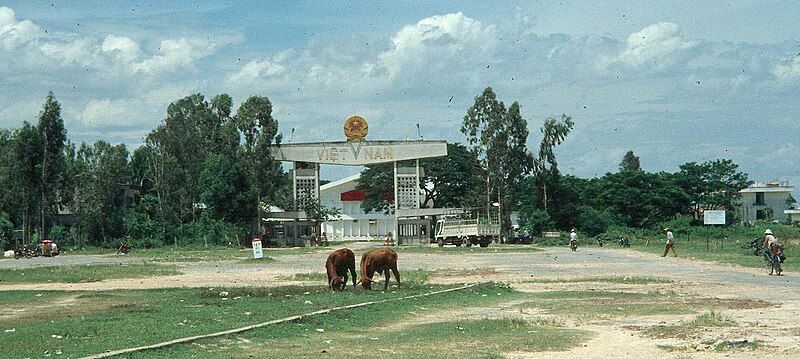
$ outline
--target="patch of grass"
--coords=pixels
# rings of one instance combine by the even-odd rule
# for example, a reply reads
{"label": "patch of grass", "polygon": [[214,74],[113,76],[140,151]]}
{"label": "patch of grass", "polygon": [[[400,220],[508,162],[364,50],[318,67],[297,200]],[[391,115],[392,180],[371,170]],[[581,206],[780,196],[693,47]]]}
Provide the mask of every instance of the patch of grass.
{"label": "patch of grass", "polygon": [[611,276],[607,277],[590,277],[568,278],[541,278],[525,280],[524,283],[542,283],[546,284],[553,283],[584,283],[588,282],[595,283],[634,284],[656,284],[673,283],[673,281],[668,279],[648,277]]}
{"label": "patch of grass", "polygon": [[271,327],[236,338],[204,340],[192,345],[185,345],[142,353],[144,357],[203,357],[208,358],[251,357],[268,357],[279,358],[300,357],[365,358],[383,358],[389,356],[407,358],[502,358],[506,352],[532,352],[562,350],[575,346],[588,338],[590,333],[580,330],[561,328],[514,319],[476,320],[462,320],[419,324],[400,329],[381,329],[380,320],[362,318],[366,313],[360,311],[348,318],[357,323],[344,327],[333,324],[344,319],[330,316],[312,318],[307,322]]}
{"label": "patch of grass", "polygon": [[0,284],[39,283],[77,283],[92,282],[111,279],[132,278],[139,278],[155,276],[177,275],[182,273],[174,265],[142,264],[95,264],[93,265],[83,265],[40,267],[13,269],[0,269]]}
{"label": "patch of grass", "polygon": [[720,342],[715,345],[715,350],[719,352],[729,351],[734,350],[742,350],[751,351],[756,350],[761,347],[761,341],[751,341],[747,340],[737,341],[730,341],[726,340]]}
{"label": "patch of grass", "polygon": [[269,262],[275,261],[275,259],[270,257],[265,256],[263,257],[258,259],[250,257],[251,258],[242,259],[238,260],[238,263],[243,264],[261,264]]}
{"label": "patch of grass", "polygon": [[673,292],[650,292],[644,293],[604,291],[544,291],[546,292],[529,293],[528,298],[534,299],[523,303],[518,307],[542,309],[550,313],[585,319],[589,319],[605,317],[638,316],[693,313],[695,308],[681,303],[677,303],[672,300],[677,295]]}
{"label": "patch of grass", "polygon": [[737,326],[736,322],[729,318],[723,316],[718,312],[713,310],[700,314],[690,321],[677,325],[663,325],[651,327],[643,331],[647,335],[656,338],[683,338],[700,329],[710,327],[722,327]]}
{"label": "patch of grass", "polygon": [[[197,262],[243,260],[252,258],[252,249],[241,249],[233,247],[223,247],[219,246],[207,247],[181,247],[177,248],[165,246],[157,248],[143,249],[134,248],[127,256],[144,259],[149,261],[158,262]],[[108,253],[113,254],[117,250],[113,250]]]}
{"label": "patch of grass", "polygon": [[[333,294],[323,285],[268,288],[220,288],[186,289],[122,290],[96,292],[56,292],[60,295],[77,299],[72,304],[58,307],[54,311],[32,317],[18,318],[3,325],[0,329],[15,328],[15,332],[3,333],[4,357],[15,358],[60,349],[65,357],[77,357],[109,350],[155,343],[176,338],[219,331],[342,305],[401,297],[449,287],[434,286],[410,280],[404,281],[400,289],[384,292],[349,288],[345,291]],[[507,286],[488,283],[471,289],[425,298],[393,302],[306,319],[299,323],[292,323],[264,331],[259,330],[241,335],[259,341],[292,338],[302,340],[317,328],[334,331],[386,323],[414,311],[457,308],[466,305],[490,306],[501,300],[510,300],[521,295]],[[41,293],[49,298],[57,298],[55,292],[16,291],[5,301],[21,298],[48,302],[34,295]],[[194,345],[177,348],[180,353],[154,356],[188,357]],[[415,274],[402,271],[401,276],[413,279]],[[219,296],[222,291],[228,292],[226,297]],[[206,357],[202,350],[197,357]]]}

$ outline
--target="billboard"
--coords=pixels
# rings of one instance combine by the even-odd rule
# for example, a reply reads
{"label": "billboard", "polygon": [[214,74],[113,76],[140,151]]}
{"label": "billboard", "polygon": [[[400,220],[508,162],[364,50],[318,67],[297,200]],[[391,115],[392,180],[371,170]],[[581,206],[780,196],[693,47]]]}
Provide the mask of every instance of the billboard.
{"label": "billboard", "polygon": [[726,210],[706,210],[703,212],[704,216],[704,225],[726,225]]}

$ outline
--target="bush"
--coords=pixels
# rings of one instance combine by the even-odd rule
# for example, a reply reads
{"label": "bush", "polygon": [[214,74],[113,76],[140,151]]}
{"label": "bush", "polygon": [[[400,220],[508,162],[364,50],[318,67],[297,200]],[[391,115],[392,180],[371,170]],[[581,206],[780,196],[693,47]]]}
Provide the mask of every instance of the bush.
{"label": "bush", "polygon": [[526,230],[530,233],[534,235],[540,234],[545,230],[553,227],[553,223],[550,217],[547,212],[541,209],[536,209],[524,214],[524,215],[520,222],[521,224],[522,230]]}
{"label": "bush", "polygon": [[64,247],[68,246],[73,245],[72,235],[68,229],[64,227],[60,226],[55,226],[51,228],[47,238],[57,243],[60,247]]}
{"label": "bush", "polygon": [[15,244],[13,237],[13,225],[7,213],[0,211],[0,242],[2,245],[2,249],[6,250],[14,248]]}
{"label": "bush", "polygon": [[125,238],[124,240],[127,244],[137,248],[150,248],[160,246],[164,244],[164,240],[159,231],[157,223],[150,218],[147,214],[133,211],[126,214],[123,220],[125,232]]}
{"label": "bush", "polygon": [[605,232],[606,232],[611,222],[610,216],[606,212],[597,210],[589,206],[580,206],[577,224],[580,229],[588,235],[593,237]]}

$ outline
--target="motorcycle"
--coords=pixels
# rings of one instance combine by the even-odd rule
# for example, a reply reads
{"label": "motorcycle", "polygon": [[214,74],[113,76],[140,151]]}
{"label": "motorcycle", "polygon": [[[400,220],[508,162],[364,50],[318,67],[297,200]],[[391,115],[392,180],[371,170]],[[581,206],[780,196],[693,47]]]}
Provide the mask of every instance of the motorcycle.
{"label": "motorcycle", "polygon": [[578,244],[576,240],[570,240],[570,248],[572,251],[576,251],[577,249]]}
{"label": "motorcycle", "polygon": [[763,253],[764,259],[767,265],[767,269],[769,270],[769,275],[773,275],[773,271],[778,276],[782,275],[782,264],[786,258],[782,252],[782,247],[778,245],[776,252],[774,256],[772,255],[770,250],[763,249]]}
{"label": "motorcycle", "polygon": [[626,248],[630,247],[630,243],[628,239],[622,236],[620,236],[618,241],[618,245],[621,247],[625,247]]}

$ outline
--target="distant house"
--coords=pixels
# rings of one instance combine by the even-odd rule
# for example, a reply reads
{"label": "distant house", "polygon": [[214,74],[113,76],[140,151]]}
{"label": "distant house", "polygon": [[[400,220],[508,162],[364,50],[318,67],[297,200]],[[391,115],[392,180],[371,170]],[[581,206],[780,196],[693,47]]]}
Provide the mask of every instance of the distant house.
{"label": "distant house", "polygon": [[790,210],[790,205],[786,202],[795,187],[788,181],[771,180],[755,181],[748,187],[740,191],[741,197],[737,204],[737,212],[743,223],[751,223],[757,220],[781,220],[786,219],[789,214],[785,211]]}
{"label": "distant house", "polygon": [[322,204],[326,207],[340,209],[341,213],[339,218],[326,221],[321,228],[328,238],[344,239],[342,238],[353,239],[357,238],[364,239],[381,239],[389,233],[393,232],[394,220],[393,216],[373,211],[365,214],[361,206],[366,194],[356,188],[360,174],[352,176],[320,186],[320,195]]}

